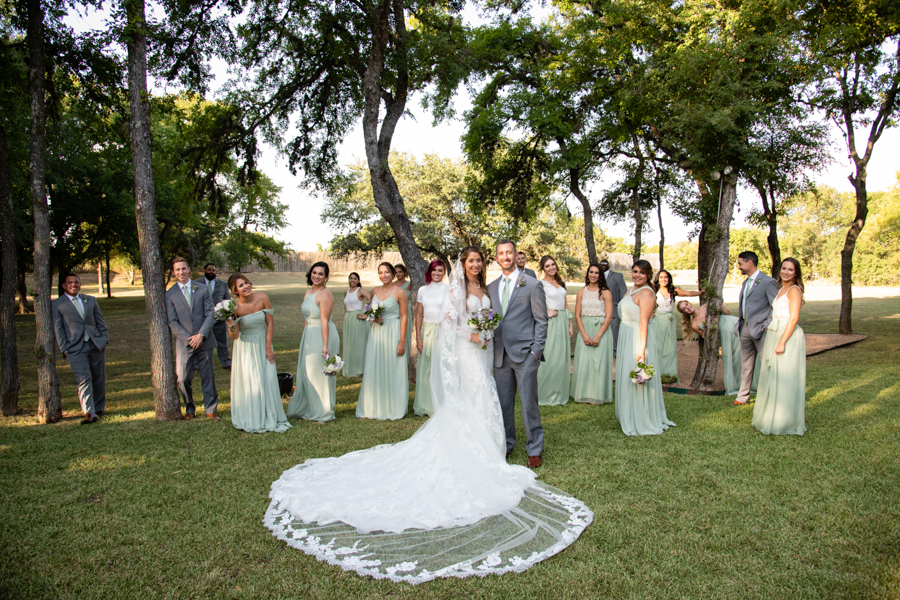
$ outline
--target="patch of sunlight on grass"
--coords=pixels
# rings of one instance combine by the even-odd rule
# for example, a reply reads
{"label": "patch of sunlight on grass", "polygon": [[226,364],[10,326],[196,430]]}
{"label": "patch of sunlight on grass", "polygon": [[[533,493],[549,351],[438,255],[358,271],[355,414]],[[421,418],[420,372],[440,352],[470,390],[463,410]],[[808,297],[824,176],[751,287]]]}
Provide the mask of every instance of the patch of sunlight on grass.
{"label": "patch of sunlight on grass", "polygon": [[875,403],[870,402],[868,403],[862,404],[849,411],[845,415],[845,417],[857,418],[867,416],[876,411],[878,407]]}
{"label": "patch of sunlight on grass", "polygon": [[0,452],[4,452],[5,451],[10,450],[14,447],[11,445],[0,445]]}
{"label": "patch of sunlight on grass", "polygon": [[872,370],[865,374],[861,374],[855,378],[842,381],[829,388],[824,389],[808,400],[808,405],[813,405],[825,402],[833,399],[840,394],[844,394],[874,382],[878,378],[883,376],[883,373],[876,370]]}
{"label": "patch of sunlight on grass", "polygon": [[889,315],[882,318],[893,319],[900,319],[900,313],[897,314],[891,315]]}
{"label": "patch of sunlight on grass", "polygon": [[74,461],[68,465],[67,472],[81,471],[93,473],[147,464],[147,458],[142,455],[116,454],[103,454],[94,456],[82,458]]}
{"label": "patch of sunlight on grass", "polygon": [[142,388],[130,388],[126,390],[111,392],[107,391],[106,394],[107,398],[112,397],[128,396],[132,396],[136,394],[152,394],[154,388],[150,387],[146,387]]}
{"label": "patch of sunlight on grass", "polygon": [[126,416],[122,415],[115,415],[116,422],[127,421],[136,421],[140,420],[153,419],[155,420],[156,416],[155,411],[151,410],[152,411],[139,412],[131,414]]}
{"label": "patch of sunlight on grass", "polygon": [[878,400],[886,399],[895,394],[900,393],[900,383],[884,389],[880,391],[876,397]]}

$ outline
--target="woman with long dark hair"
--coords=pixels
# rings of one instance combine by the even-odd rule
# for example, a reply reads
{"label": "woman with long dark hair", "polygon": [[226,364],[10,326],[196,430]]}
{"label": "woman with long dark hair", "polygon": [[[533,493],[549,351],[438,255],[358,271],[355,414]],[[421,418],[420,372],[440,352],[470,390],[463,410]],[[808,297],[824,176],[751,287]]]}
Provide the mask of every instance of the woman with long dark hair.
{"label": "woman with long dark hair", "polygon": [[416,376],[416,387],[414,401],[414,414],[418,416],[431,416],[434,411],[431,389],[430,376],[432,365],[432,350],[442,303],[449,287],[443,282],[446,267],[443,261],[435,259],[428,266],[425,276],[426,285],[418,289],[415,323],[416,344],[418,353]]}
{"label": "woman with long dark hair", "polygon": [[340,344],[337,330],[331,318],[335,298],[326,286],[330,272],[329,266],[324,262],[316,262],[307,273],[307,284],[311,287],[305,294],[301,309],[305,323],[300,345],[295,382],[295,389],[287,408],[287,417],[292,418],[301,418],[321,423],[335,419],[336,388],[335,377],[325,375],[323,371],[325,360],[339,352]]}
{"label": "woman with long dark hair", "polygon": [[406,344],[408,323],[407,298],[402,289],[394,282],[395,267],[386,261],[378,265],[378,275],[382,285],[373,289],[371,304],[384,306],[381,315],[370,324],[371,329],[367,345],[364,372],[356,413],[357,418],[383,419],[396,420],[404,417],[408,410],[409,383],[407,373],[407,356],[408,348]]}
{"label": "woman with long dark hair", "polygon": [[665,270],[660,270],[653,279],[653,287],[656,294],[657,307],[651,322],[657,342],[658,360],[657,372],[661,375],[668,375],[678,377],[677,328],[674,311],[678,296],[687,297],[695,297],[700,296],[700,291],[687,291],[675,286],[671,274]]}
{"label": "woman with long dark hair", "polygon": [[365,352],[370,329],[363,311],[363,302],[368,302],[372,297],[360,286],[360,278],[357,272],[351,272],[348,277],[349,286],[344,295],[344,303],[345,311],[343,331],[343,350],[342,357],[344,364],[342,374],[346,377],[358,377],[363,375],[365,360]]}
{"label": "woman with long dark hair", "polygon": [[540,405],[564,405],[569,401],[572,326],[571,321],[571,313],[567,310],[566,293],[566,286],[559,274],[557,264],[553,256],[545,255],[540,260],[539,267],[543,277],[541,282],[544,287],[548,317],[548,326],[546,343],[543,354],[545,361],[540,364],[538,371],[538,400]]}
{"label": "woman with long dark hair", "polygon": [[575,401],[593,404],[602,404],[614,401],[613,386],[613,349],[611,329],[613,298],[599,264],[593,263],[587,269],[584,287],[576,294],[575,316],[578,332],[575,343],[575,355],[570,394]]}
{"label": "woman with long dark hair", "polygon": [[623,298],[619,305],[621,322],[619,336],[616,369],[616,416],[625,434],[632,436],[660,434],[675,424],[668,420],[665,409],[659,372],[646,383],[635,383],[629,376],[631,371],[638,369],[638,363],[657,366],[658,360],[655,336],[649,323],[656,306],[656,298],[650,283],[652,278],[652,267],[647,260],[637,260],[632,268],[633,287],[629,294]]}
{"label": "woman with long dark hair", "polygon": [[801,435],[806,431],[805,420],[806,354],[804,333],[798,324],[800,313],[803,303],[804,288],[800,264],[795,258],[787,258],[782,261],[779,280],[780,289],[773,303],[772,320],[767,328],[762,358],[762,370],[751,424],[763,434],[786,434]]}

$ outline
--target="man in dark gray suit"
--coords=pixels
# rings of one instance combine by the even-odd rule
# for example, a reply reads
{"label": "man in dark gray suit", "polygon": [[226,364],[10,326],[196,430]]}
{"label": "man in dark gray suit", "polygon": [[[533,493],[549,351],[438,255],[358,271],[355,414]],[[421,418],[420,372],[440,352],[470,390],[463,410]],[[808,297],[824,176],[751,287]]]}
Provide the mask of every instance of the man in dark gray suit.
{"label": "man in dark gray suit", "polygon": [[105,349],[110,337],[97,302],[93,297],[78,294],[81,286],[79,277],[74,274],[67,274],[64,279],[65,294],[53,301],[51,307],[56,340],[61,351],[68,362],[75,376],[81,408],[84,416],[83,424],[94,423],[102,416],[105,408]]}
{"label": "man in dark gray suit", "polygon": [[613,301],[613,313],[610,325],[613,336],[613,348],[615,356],[617,349],[617,343],[620,321],[618,307],[620,302],[628,293],[626,284],[623,275],[619,273],[611,271],[608,259],[604,259],[600,261],[600,266],[612,295]]}
{"label": "man in dark gray suit", "polygon": [[[195,280],[195,284],[206,286],[211,296],[214,307],[222,301],[232,299],[225,280],[217,279],[217,266],[213,263],[207,263],[204,267],[204,278]],[[223,368],[230,371],[232,362],[229,354],[227,325],[224,320],[216,320],[212,328],[216,343],[216,351],[220,363]]]}
{"label": "man in dark gray suit", "polygon": [[205,411],[210,419],[220,420],[216,413],[218,398],[215,384],[212,359],[215,341],[210,335],[215,320],[212,300],[206,287],[190,280],[190,268],[185,258],[177,257],[173,259],[172,268],[177,281],[166,293],[166,303],[169,326],[176,339],[176,372],[178,387],[186,406],[185,419],[189,420],[194,418],[196,408],[193,401],[192,388],[192,380],[195,370],[199,370],[202,386]]}
{"label": "man in dark gray suit", "polygon": [[516,255],[516,264],[519,270],[524,272],[526,274],[536,278],[536,274],[534,270],[525,267],[527,258],[524,252],[518,251]]}
{"label": "man in dark gray suit", "polygon": [[739,269],[748,278],[743,282],[739,298],[738,321],[735,327],[735,334],[740,338],[742,367],[740,391],[733,405],[746,405],[749,401],[757,356],[763,350],[766,330],[772,318],[772,304],[778,292],[778,284],[774,279],[758,270],[758,257],[752,250],[739,253],[737,261]]}
{"label": "man in dark gray suit", "polygon": [[514,416],[515,398],[518,389],[526,433],[526,448],[529,458],[526,466],[532,468],[541,467],[544,434],[541,424],[537,393],[537,374],[546,341],[548,318],[544,288],[536,279],[521,272],[516,265],[516,251],[514,242],[501,238],[496,247],[496,259],[504,275],[487,285],[493,309],[500,312],[502,319],[494,335],[494,373],[506,436],[507,458],[511,452],[516,441]]}

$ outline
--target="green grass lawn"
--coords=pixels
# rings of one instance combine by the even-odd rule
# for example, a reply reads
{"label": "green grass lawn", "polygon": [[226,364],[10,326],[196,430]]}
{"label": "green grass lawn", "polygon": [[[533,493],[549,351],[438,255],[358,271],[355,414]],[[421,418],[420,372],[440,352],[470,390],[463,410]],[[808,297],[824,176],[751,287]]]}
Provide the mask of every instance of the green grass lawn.
{"label": "green grass lawn", "polygon": [[[286,434],[246,434],[230,426],[228,372],[216,368],[222,421],[154,422],[144,302],[139,296],[99,300],[110,330],[107,415],[98,425],[81,426],[72,373],[63,360],[59,368],[66,420],[56,425],[36,425],[36,384],[31,356],[34,336],[33,316],[17,318],[23,415],[0,420],[0,553],[0,598],[561,598],[900,598],[900,379],[896,362],[900,348],[900,305],[896,298],[854,301],[854,331],[871,336],[862,343],[809,359],[805,437],[765,437],[749,426],[752,407],[732,408],[727,399],[666,395],[667,412],[678,425],[659,437],[625,438],[616,423],[613,405],[542,407],[546,444],[540,479],[585,501],[595,513],[594,522],[571,548],[521,574],[433,581],[416,587],[364,578],[318,561],[277,541],[262,524],[270,484],[286,469],[311,457],[331,456],[409,437],[425,420],[414,416],[395,422],[358,421],[353,417],[360,379],[338,379],[337,421],[323,426],[299,421]],[[252,276],[275,305],[275,348],[279,371],[294,371],[302,326],[300,307],[306,286],[300,274]],[[800,321],[806,332],[835,332],[839,302],[809,302]],[[518,444],[511,461],[525,464],[523,444]],[[334,320],[341,329],[343,310],[340,294]]]}

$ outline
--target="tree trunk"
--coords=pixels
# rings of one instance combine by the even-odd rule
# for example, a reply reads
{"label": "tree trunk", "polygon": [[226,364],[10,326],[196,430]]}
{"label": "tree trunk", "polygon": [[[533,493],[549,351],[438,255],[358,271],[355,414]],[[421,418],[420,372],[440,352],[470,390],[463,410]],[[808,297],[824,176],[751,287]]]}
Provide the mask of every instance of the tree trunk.
{"label": "tree trunk", "polygon": [[46,194],[44,149],[45,143],[45,71],[43,10],[40,0],[28,0],[29,91],[31,111],[30,158],[30,192],[33,205],[34,225],[34,298],[36,327],[35,358],[37,365],[38,393],[38,418],[41,423],[52,423],[62,419],[62,413],[58,379],[55,364],[55,336],[52,319],[51,304],[50,239],[49,211]]}
{"label": "tree trunk", "polygon": [[103,279],[103,275],[102,262],[98,260],[98,295],[102,295],[104,292]]}
{"label": "tree trunk", "polygon": [[768,192],[762,183],[752,182],[760,195],[762,203],[764,216],[768,227],[767,244],[771,259],[771,277],[778,279],[780,273],[781,263],[781,256],[780,247],[777,230],[777,215],[775,195],[774,192]]}
{"label": "tree trunk", "polygon": [[155,207],[154,184],[152,168],[150,111],[147,87],[147,48],[145,10],[144,0],[126,0],[129,28],[126,33],[128,61],[129,96],[131,112],[131,140],[135,187],[135,203],[145,301],[149,317],[150,361],[151,380],[154,391],[155,414],[157,421],[177,420],[182,418],[176,387],[173,352],[164,298],[165,291]]}
{"label": "tree trunk", "polygon": [[660,235],[659,250],[659,270],[661,271],[665,269],[664,260],[664,227],[661,208],[662,202],[662,195],[657,191],[657,209],[659,228]]}
{"label": "tree trunk", "polygon": [[856,191],[856,213],[847,234],[844,245],[841,251],[841,289],[842,295],[839,322],[839,334],[852,334],[852,286],[853,256],[857,239],[863,228],[867,217],[866,165],[858,163],[856,176],[849,178]]}
{"label": "tree trunk", "polygon": [[19,303],[17,312],[22,315],[27,314],[29,310],[27,296],[27,287],[25,267],[23,265],[17,272],[18,279],[17,282],[18,287]]}
{"label": "tree trunk", "polygon": [[2,282],[0,282],[0,364],[0,410],[5,417],[18,413],[18,402],[19,382],[16,332],[14,319],[17,269],[15,232],[15,219],[12,199],[7,137],[4,126],[0,123],[0,221],[2,240]]}
{"label": "tree trunk", "polygon": [[722,201],[717,224],[717,235],[709,244],[709,252],[711,259],[707,299],[707,314],[705,322],[705,331],[700,358],[691,386],[697,389],[707,391],[714,389],[718,364],[720,346],[718,332],[718,325],[723,300],[722,295],[724,283],[729,267],[729,247],[730,227],[736,202],[736,178],[723,177]]}
{"label": "tree trunk", "polygon": [[105,252],[106,274],[106,278],[107,298],[112,298],[111,286],[110,271],[110,255],[108,247]]}
{"label": "tree trunk", "polygon": [[[581,190],[579,180],[580,180],[578,168],[569,168],[569,187],[571,192],[579,201],[582,205],[586,248],[590,264],[598,263],[593,229],[593,211],[588,198]],[[568,149],[566,141],[564,137],[558,137],[557,142],[564,155],[568,161]]]}

